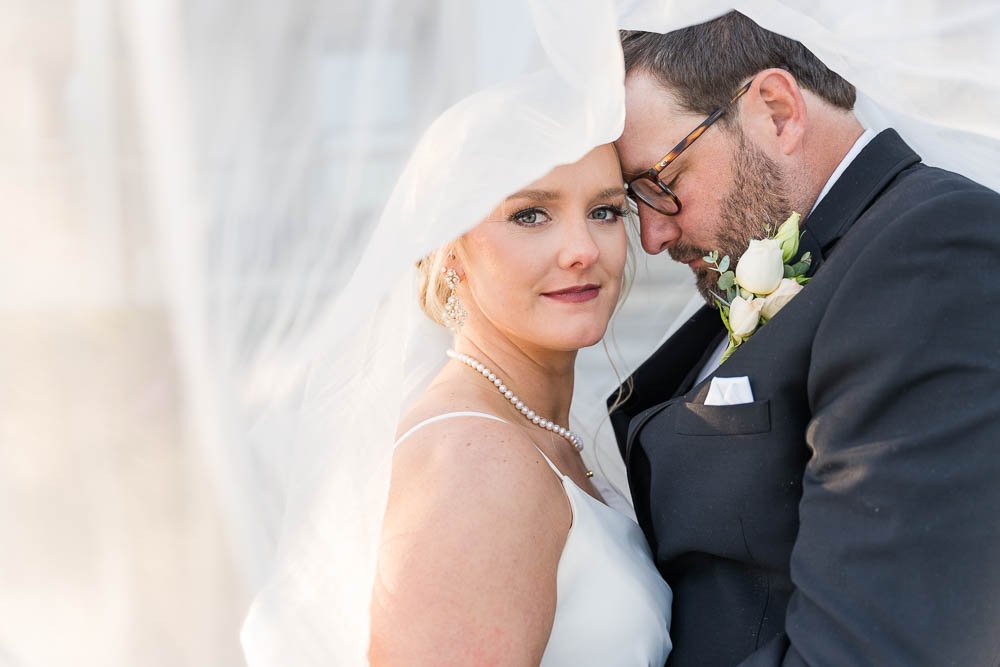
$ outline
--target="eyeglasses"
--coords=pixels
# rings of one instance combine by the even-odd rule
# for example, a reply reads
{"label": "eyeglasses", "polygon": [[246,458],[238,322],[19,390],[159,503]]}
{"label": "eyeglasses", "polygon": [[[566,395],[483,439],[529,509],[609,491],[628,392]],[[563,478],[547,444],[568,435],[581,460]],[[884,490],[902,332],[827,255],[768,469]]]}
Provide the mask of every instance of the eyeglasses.
{"label": "eyeglasses", "polygon": [[713,111],[708,117],[677,144],[653,167],[627,183],[627,193],[634,200],[640,201],[662,214],[670,216],[677,215],[681,210],[681,202],[674,192],[658,177],[679,155],[699,138],[713,123],[717,121],[736,100],[749,90],[752,80],[744,85],[732,98],[728,104]]}

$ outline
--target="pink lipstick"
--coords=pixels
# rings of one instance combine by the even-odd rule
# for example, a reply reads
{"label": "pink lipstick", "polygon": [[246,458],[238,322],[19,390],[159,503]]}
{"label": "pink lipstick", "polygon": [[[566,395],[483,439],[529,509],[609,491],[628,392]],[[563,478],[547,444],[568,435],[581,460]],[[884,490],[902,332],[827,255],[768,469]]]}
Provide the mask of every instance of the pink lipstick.
{"label": "pink lipstick", "polygon": [[593,284],[585,284],[571,287],[542,294],[544,296],[565,303],[579,303],[589,301],[597,297],[601,289],[599,285]]}

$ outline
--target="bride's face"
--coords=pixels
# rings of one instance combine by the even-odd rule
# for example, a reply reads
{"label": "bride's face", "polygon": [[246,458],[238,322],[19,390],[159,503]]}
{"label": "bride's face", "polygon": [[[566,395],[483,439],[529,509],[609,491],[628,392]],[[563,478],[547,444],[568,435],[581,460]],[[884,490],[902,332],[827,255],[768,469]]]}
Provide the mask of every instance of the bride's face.
{"label": "bride's face", "polygon": [[618,159],[611,145],[598,147],[574,164],[561,166],[510,197],[461,239],[464,280],[459,291],[468,311],[467,327],[478,336],[502,335],[517,344],[556,350],[575,350],[597,343],[603,336],[620,294],[628,244],[622,215],[627,206]]}

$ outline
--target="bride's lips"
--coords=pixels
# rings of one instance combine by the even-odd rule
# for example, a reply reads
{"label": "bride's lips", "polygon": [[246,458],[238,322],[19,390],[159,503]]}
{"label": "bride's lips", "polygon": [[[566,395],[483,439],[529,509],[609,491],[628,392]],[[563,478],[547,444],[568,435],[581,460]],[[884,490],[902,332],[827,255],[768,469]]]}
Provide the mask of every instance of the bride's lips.
{"label": "bride's lips", "polygon": [[601,289],[599,285],[593,284],[584,284],[570,287],[550,292],[544,293],[541,295],[551,299],[567,303],[578,303],[588,301],[597,297]]}

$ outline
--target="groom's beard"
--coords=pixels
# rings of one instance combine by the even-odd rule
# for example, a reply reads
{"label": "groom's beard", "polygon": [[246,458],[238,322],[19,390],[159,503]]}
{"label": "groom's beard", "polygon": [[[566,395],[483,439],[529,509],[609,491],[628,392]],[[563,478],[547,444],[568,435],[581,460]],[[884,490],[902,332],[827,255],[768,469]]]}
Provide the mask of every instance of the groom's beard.
{"label": "groom's beard", "polygon": [[[730,190],[722,202],[720,212],[720,223],[714,248],[700,248],[680,242],[669,249],[670,256],[676,261],[688,262],[717,250],[720,257],[729,255],[732,270],[752,239],[759,239],[768,235],[768,225],[772,235],[791,212],[782,175],[777,164],[747,140],[744,134],[737,128],[737,144],[732,167],[734,177]],[[715,304],[715,294],[722,294],[716,285],[720,274],[708,268],[694,270],[698,290],[708,303]]]}

